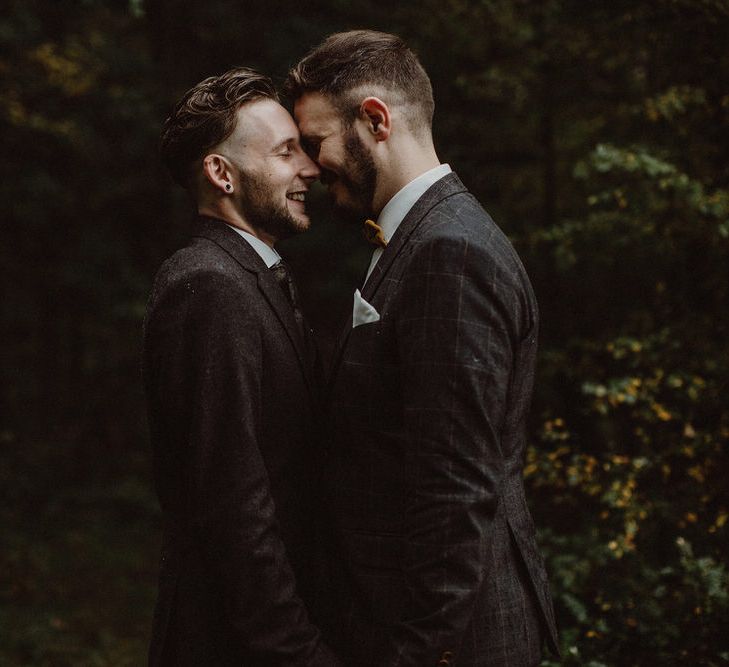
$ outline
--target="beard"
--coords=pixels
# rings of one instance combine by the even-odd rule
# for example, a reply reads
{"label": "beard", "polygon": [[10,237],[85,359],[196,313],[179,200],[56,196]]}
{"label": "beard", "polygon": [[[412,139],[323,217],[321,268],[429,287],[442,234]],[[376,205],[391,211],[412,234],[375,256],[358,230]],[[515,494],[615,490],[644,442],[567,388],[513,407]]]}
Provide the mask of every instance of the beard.
{"label": "beard", "polygon": [[243,170],[239,168],[241,188],[239,206],[244,218],[253,227],[264,232],[278,241],[304,231],[308,228],[308,224],[298,220],[291,214],[286,205],[281,203],[274,195],[266,179],[255,172]]}
{"label": "beard", "polygon": [[341,216],[351,219],[360,224],[363,217],[372,216],[372,208],[378,172],[371,154],[353,128],[346,129],[344,146],[345,158],[343,166],[338,175],[322,175],[322,180],[325,184],[329,181],[338,180],[346,191],[347,198],[338,202],[335,198],[334,205],[335,211]]}

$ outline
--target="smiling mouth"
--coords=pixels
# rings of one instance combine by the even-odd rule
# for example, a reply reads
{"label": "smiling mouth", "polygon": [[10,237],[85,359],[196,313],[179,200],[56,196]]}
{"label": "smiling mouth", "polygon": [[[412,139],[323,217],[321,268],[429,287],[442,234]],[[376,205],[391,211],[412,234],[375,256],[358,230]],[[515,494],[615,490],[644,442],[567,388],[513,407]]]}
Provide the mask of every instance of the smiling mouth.
{"label": "smiling mouth", "polygon": [[307,194],[303,191],[299,191],[301,192],[295,192],[287,193],[286,196],[289,199],[294,201],[305,202],[305,194]]}

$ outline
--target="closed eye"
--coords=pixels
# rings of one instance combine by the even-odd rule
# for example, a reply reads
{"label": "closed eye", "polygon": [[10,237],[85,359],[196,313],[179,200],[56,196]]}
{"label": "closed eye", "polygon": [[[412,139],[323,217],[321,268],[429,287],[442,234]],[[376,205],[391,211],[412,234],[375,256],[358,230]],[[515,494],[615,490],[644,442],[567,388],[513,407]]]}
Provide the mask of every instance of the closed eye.
{"label": "closed eye", "polygon": [[321,139],[312,137],[306,137],[302,139],[302,147],[308,156],[313,160],[317,160],[320,151]]}
{"label": "closed eye", "polygon": [[271,155],[277,157],[288,158],[292,156],[298,142],[295,138],[291,137],[282,141],[271,149]]}

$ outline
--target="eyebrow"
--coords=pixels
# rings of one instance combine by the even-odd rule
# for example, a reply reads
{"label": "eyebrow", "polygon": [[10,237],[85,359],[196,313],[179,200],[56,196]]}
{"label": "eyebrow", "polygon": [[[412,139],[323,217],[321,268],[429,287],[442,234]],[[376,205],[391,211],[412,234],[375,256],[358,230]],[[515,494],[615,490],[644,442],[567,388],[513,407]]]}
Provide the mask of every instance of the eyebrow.
{"label": "eyebrow", "polygon": [[290,144],[297,142],[297,138],[292,136],[283,140],[274,146],[271,150],[276,151]]}

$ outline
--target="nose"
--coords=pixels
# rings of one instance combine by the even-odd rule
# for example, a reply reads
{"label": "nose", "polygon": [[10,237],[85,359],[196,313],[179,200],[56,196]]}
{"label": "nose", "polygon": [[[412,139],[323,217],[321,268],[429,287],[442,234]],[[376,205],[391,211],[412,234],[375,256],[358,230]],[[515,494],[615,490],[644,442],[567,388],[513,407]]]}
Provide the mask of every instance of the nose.
{"label": "nose", "polygon": [[302,164],[299,173],[302,178],[310,182],[320,177],[320,170],[316,163],[307,155],[302,150]]}

